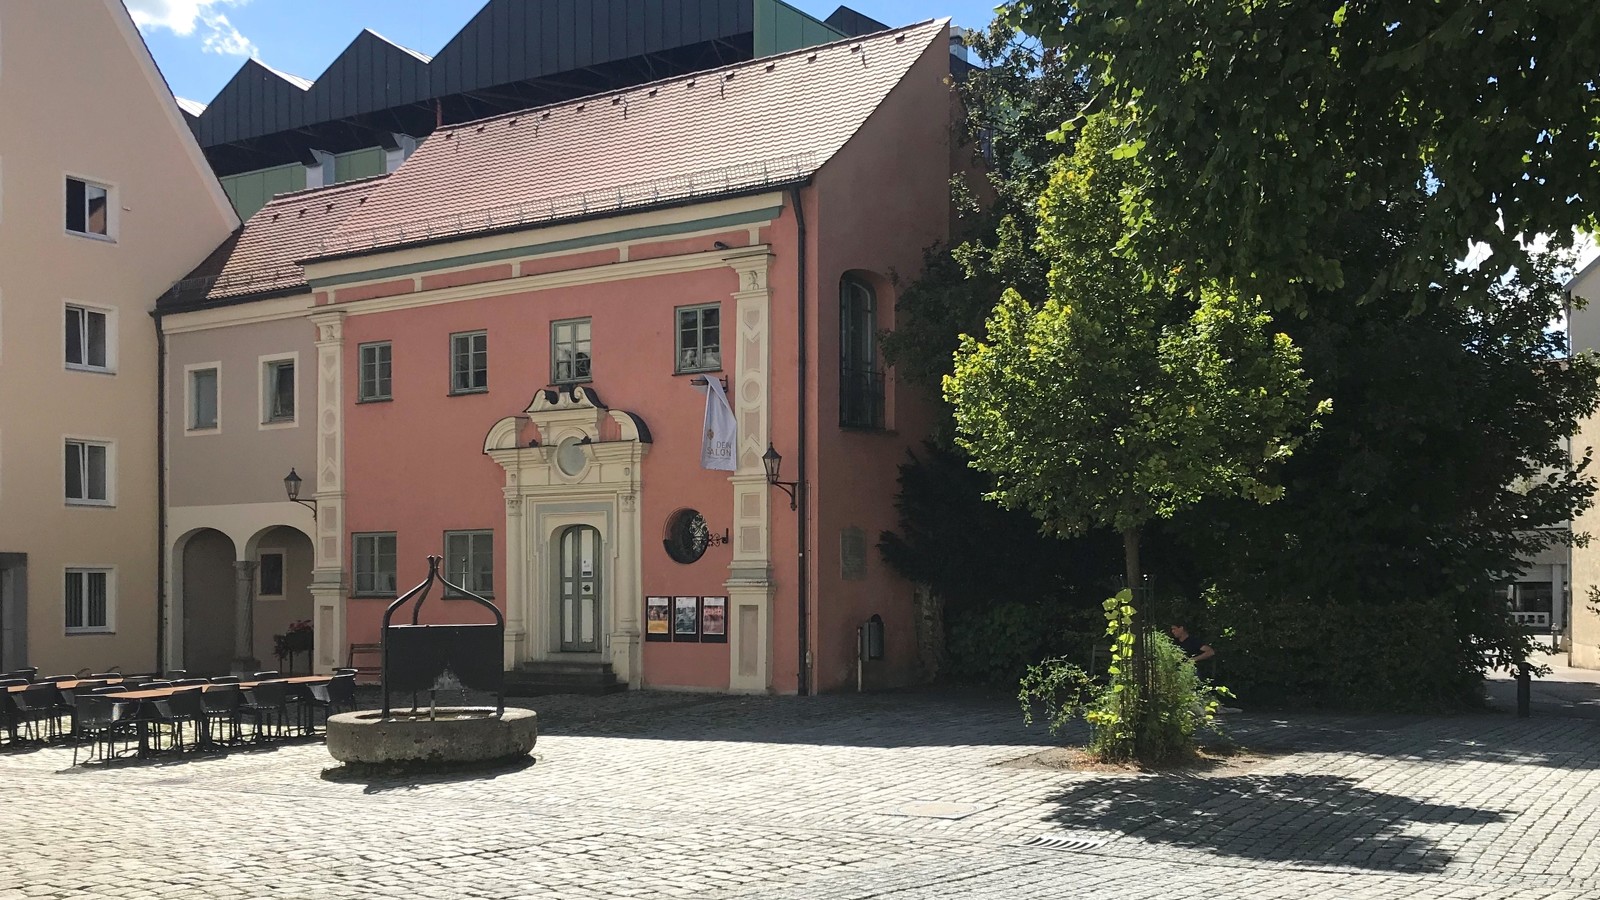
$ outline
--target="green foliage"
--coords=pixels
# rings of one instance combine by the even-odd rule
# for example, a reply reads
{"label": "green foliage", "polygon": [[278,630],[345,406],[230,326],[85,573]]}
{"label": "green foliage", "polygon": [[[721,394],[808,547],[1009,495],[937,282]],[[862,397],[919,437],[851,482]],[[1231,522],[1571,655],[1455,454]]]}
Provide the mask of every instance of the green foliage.
{"label": "green foliage", "polygon": [[1030,666],[1041,658],[1058,656],[1081,661],[1087,660],[1096,635],[1085,613],[1063,604],[1030,601],[999,600],[986,605],[969,607],[946,615],[947,638],[945,659],[941,667],[941,675],[956,681],[1013,686]]}
{"label": "green foliage", "polygon": [[1073,155],[1058,164],[1040,204],[1040,250],[1050,262],[1050,297],[1038,310],[1014,291],[1007,291],[988,323],[988,342],[965,336],[944,392],[955,411],[958,444],[997,482],[993,496],[1009,507],[1027,509],[1055,534],[1074,535],[1100,525],[1126,532],[1211,495],[1239,495],[1266,502],[1278,493],[1265,477],[1269,467],[1289,456],[1309,418],[1298,352],[1285,335],[1270,332],[1271,320],[1255,301],[1208,288],[1197,297],[1176,293],[1116,250],[1122,236],[1117,207],[1142,176],[1137,160],[1110,157],[1122,134],[1108,122],[1094,121],[1082,132]]}
{"label": "green foliage", "polygon": [[927,249],[921,274],[897,292],[896,330],[883,335],[882,346],[898,377],[937,389],[963,334],[979,332],[1005,286],[1015,287],[1026,296],[1044,296],[1048,263],[1033,249],[1037,239],[1037,201],[1064,146],[1047,135],[1088,100],[1088,86],[1074,69],[1061,65],[1057,58],[1003,24],[994,31],[970,35],[971,48],[983,65],[956,84],[965,113],[954,138],[972,152],[969,169],[952,179],[953,200],[959,219],[952,243]]}
{"label": "green foliage", "polygon": [[1051,658],[1029,668],[1021,682],[1018,696],[1026,723],[1032,724],[1035,706],[1040,707],[1048,730],[1054,735],[1081,717],[1090,727],[1089,753],[1098,760],[1122,762],[1135,760],[1146,765],[1167,765],[1191,758],[1197,749],[1197,733],[1212,726],[1221,698],[1229,695],[1228,690],[1205,682],[1177,645],[1156,632],[1145,635],[1149,670],[1148,682],[1142,685],[1135,670],[1136,620],[1131,591],[1124,590],[1103,603],[1112,658],[1105,682],[1096,682],[1088,673],[1065,658]]}
{"label": "green foliage", "polygon": [[1215,591],[1209,598],[1211,620],[1230,623],[1213,643],[1225,665],[1228,680],[1246,705],[1421,712],[1439,712],[1483,706],[1482,675],[1489,669],[1507,667],[1527,657],[1532,641],[1507,615],[1503,594],[1485,592],[1433,599],[1381,598],[1365,603],[1260,602]]}
{"label": "green foliage", "polygon": [[[1482,294],[1503,271],[1529,262],[1521,238],[1542,235],[1569,246],[1575,227],[1594,224],[1593,197],[1600,196],[1600,170],[1593,149],[1600,121],[1592,48],[1600,43],[1600,6],[1585,2],[1484,3],[1479,0],[1389,0],[1336,4],[1277,0],[1012,0],[1002,15],[1100,85],[1090,108],[1137,107],[1136,127],[1126,141],[1148,163],[1149,189],[1128,203],[1132,244],[1201,282],[1235,280],[1246,290],[1285,304],[1303,302],[1306,288],[1338,288],[1355,256],[1346,253],[1337,213],[1411,201],[1421,205],[1412,252],[1395,257],[1369,286],[1372,296],[1442,287],[1453,301]],[[1454,266],[1472,241],[1492,247],[1496,265],[1471,271]]]}
{"label": "green foliage", "polygon": [[[1400,207],[1350,216],[1344,244],[1365,261],[1344,293],[1317,297],[1302,317],[1287,319],[1283,326],[1305,350],[1304,363],[1319,395],[1338,398],[1333,411],[1319,418],[1319,428],[1279,471],[1285,497],[1268,507],[1227,500],[1203,504],[1174,522],[1204,566],[1203,578],[1261,603],[1369,606],[1436,601],[1451,608],[1476,609],[1476,602],[1529,555],[1565,536],[1564,521],[1591,504],[1595,487],[1587,454],[1570,460],[1567,442],[1600,402],[1600,364],[1588,353],[1565,358],[1564,335],[1548,326],[1561,316],[1565,300],[1555,268],[1564,262],[1554,254],[1501,281],[1472,309],[1435,293],[1417,310],[1407,295],[1393,295],[1362,304],[1353,295],[1409,243],[1410,210]],[[1477,671],[1469,646],[1462,674]],[[1434,641],[1452,633],[1436,629]]]}

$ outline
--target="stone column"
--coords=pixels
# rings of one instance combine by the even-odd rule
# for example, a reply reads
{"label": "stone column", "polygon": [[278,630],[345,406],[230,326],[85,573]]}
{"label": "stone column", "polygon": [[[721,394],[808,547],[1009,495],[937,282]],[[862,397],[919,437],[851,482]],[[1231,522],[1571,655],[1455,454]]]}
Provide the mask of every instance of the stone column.
{"label": "stone column", "polygon": [[334,667],[343,665],[346,643],[345,574],[343,567],[344,532],[342,510],[344,495],[343,487],[342,376],[344,311],[314,314],[311,321],[316,330],[317,361],[316,474],[316,531],[311,589],[314,611],[313,669],[316,673],[328,674]]}
{"label": "stone column", "polygon": [[260,662],[253,655],[253,622],[254,610],[253,606],[256,562],[247,560],[234,561],[235,575],[235,647],[233,667],[235,673],[247,676],[260,669]]}
{"label": "stone column", "polygon": [[727,625],[730,639],[729,687],[731,691],[764,692],[771,689],[771,612],[773,593],[770,536],[770,510],[772,487],[767,484],[762,458],[770,439],[770,255],[763,246],[728,255],[727,260],[738,276],[739,288],[733,295],[736,307],[730,336],[724,339],[724,354],[731,348],[735,362],[729,394],[738,426],[737,469],[729,478],[732,488],[733,549],[729,577],[725,584],[729,597]]}
{"label": "stone column", "polygon": [[505,489],[506,526],[504,534],[506,567],[502,596],[503,610],[506,617],[503,667],[509,671],[523,661],[524,653],[523,645],[527,634],[525,607],[527,603],[525,566],[527,554],[527,541],[524,530],[523,502],[514,485],[515,476],[511,476],[513,485]]}

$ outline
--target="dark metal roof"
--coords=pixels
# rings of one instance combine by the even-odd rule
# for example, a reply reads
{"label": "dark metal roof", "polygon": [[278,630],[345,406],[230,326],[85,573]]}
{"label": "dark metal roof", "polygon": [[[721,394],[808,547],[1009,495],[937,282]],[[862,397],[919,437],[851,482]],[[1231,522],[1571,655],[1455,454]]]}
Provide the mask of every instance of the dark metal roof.
{"label": "dark metal roof", "polygon": [[888,25],[858,12],[846,6],[841,6],[825,20],[825,24],[846,35],[853,36],[868,34],[890,29]]}
{"label": "dark metal roof", "polygon": [[191,119],[200,143],[220,175],[308,159],[309,148],[334,152],[377,144],[385,132],[398,131],[419,136],[432,132],[437,120],[457,122],[751,58],[756,0],[491,0],[431,59],[364,30],[313,83],[277,72],[255,60],[247,61],[203,112]]}

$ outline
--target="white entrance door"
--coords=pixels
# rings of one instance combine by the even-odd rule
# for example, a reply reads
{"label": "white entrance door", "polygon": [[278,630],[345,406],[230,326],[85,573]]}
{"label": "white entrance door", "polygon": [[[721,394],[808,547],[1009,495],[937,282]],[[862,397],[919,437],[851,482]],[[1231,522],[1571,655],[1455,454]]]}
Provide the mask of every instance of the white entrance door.
{"label": "white entrance door", "polygon": [[580,525],[566,528],[559,537],[558,600],[560,611],[560,649],[565,652],[594,652],[599,650],[601,582],[600,575],[601,537],[594,527]]}

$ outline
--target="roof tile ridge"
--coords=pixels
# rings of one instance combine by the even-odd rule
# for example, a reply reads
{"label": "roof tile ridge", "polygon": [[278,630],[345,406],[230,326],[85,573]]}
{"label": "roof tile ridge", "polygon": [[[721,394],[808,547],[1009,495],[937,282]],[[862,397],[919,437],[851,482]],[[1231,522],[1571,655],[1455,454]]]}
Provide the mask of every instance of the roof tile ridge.
{"label": "roof tile ridge", "polygon": [[692,72],[617,89],[602,91],[570,99],[477,119],[448,124],[435,130],[445,134],[539,113],[584,105],[598,100],[632,95],[669,85],[684,83],[713,74],[744,71],[787,58],[813,54],[820,50],[870,41],[880,42],[892,35],[908,32],[933,24],[949,23],[950,16],[937,19],[929,19],[865,35],[855,36],[730,64],[706,68]]}

